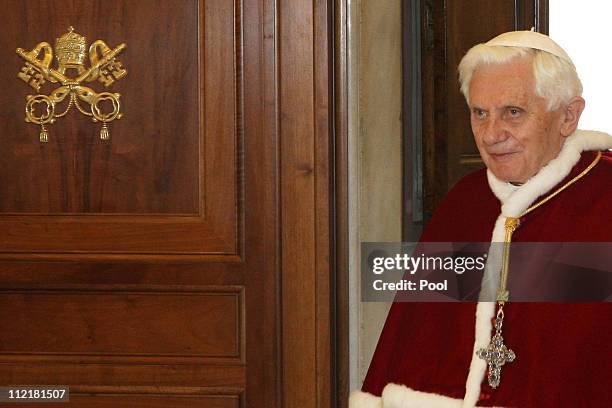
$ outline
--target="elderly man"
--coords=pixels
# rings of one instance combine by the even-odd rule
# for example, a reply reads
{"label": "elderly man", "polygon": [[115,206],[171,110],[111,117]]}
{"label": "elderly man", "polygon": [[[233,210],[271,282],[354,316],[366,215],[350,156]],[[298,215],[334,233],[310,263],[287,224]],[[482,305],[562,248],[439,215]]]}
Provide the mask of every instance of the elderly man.
{"label": "elderly man", "polygon": [[[489,242],[612,242],[612,157],[607,151],[612,148],[612,136],[600,132],[576,130],[584,105],[581,84],[571,60],[564,50],[546,36],[535,32],[522,31],[506,33],[472,48],[463,58],[459,67],[461,88],[471,112],[471,124],[476,144],[487,169],[468,175],[455,186],[440,205],[423,234],[422,241]],[[543,407],[611,406],[612,377],[609,372],[612,361],[612,309],[609,303],[514,303],[506,290],[504,275],[513,271],[489,258],[485,274],[495,285],[497,302],[463,303],[393,303],[361,393],[352,393],[350,408],[466,407],[483,406]]]}

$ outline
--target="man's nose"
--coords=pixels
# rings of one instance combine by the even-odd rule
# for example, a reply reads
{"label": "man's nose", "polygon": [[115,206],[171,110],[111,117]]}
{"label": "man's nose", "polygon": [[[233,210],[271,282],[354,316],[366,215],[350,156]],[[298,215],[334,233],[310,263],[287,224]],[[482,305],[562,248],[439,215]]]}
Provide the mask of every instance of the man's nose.
{"label": "man's nose", "polygon": [[505,141],[510,136],[503,121],[497,118],[491,117],[487,122],[484,131],[483,142],[488,145],[493,145]]}

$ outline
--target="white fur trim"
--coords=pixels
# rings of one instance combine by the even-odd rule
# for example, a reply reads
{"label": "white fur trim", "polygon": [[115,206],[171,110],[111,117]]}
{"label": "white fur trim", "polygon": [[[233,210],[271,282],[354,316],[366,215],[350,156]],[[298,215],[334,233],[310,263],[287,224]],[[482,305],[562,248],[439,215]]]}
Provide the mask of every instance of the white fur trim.
{"label": "white fur trim", "polygon": [[[509,183],[499,180],[491,171],[487,171],[488,180],[491,190],[502,203],[501,213],[496,221],[492,235],[491,243],[504,241],[505,231],[504,224],[507,217],[517,218],[534,202],[541,196],[547,193],[567,176],[578,162],[583,151],[592,150],[602,150],[612,148],[612,136],[602,132],[578,130],[567,138],[558,156],[541,169],[538,173],[518,189],[513,188]],[[495,312],[495,303],[480,301],[477,307],[475,329],[475,340],[469,374],[466,383],[466,391],[462,408],[469,408],[474,407],[480,395],[482,382],[486,371],[486,363],[476,355],[476,350],[487,345],[491,337],[492,325],[491,321]],[[491,245],[481,287],[481,299],[491,299],[498,285],[501,268],[501,245]]]}
{"label": "white fur trim", "polygon": [[558,156],[546,165],[534,176],[518,189],[513,191],[509,183],[500,180],[488,169],[487,174],[490,187],[493,192],[503,204],[501,213],[506,217],[517,217],[531,205],[536,199],[545,194],[567,176],[579,160],[582,152],[589,150],[603,150],[612,148],[612,136],[606,133],[594,131],[578,130],[567,138]]}
{"label": "white fur trim", "polygon": [[349,408],[383,408],[382,399],[371,394],[360,391],[353,391],[349,397]]}
{"label": "white fur trim", "polygon": [[382,398],[384,402],[383,407],[386,408],[461,408],[461,400],[448,397],[433,393],[429,393],[417,391],[402,385],[393,384],[389,384],[383,389]]}
{"label": "white fur trim", "polygon": [[448,397],[437,394],[417,391],[411,389],[405,386],[389,383],[384,389],[382,393],[382,397],[376,397],[368,393],[358,391],[351,393],[349,400],[349,408],[461,408],[461,400]]}
{"label": "white fur trim", "polygon": [[352,392],[349,399],[349,408],[461,408],[463,400],[447,397],[439,394],[422,392],[414,390],[406,386],[389,383],[384,389],[382,393],[382,397],[377,397],[365,392],[357,391]]}

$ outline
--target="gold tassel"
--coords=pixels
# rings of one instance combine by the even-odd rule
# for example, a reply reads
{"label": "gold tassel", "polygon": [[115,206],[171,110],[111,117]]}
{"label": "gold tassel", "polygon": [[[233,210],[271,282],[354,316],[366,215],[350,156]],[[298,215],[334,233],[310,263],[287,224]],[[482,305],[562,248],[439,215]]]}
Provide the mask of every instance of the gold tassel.
{"label": "gold tassel", "polygon": [[100,131],[100,139],[103,140],[108,140],[110,135],[109,132],[107,124],[104,122]]}
{"label": "gold tassel", "polygon": [[48,141],[48,132],[45,126],[41,124],[41,131],[39,135],[40,141],[42,143],[47,143]]}

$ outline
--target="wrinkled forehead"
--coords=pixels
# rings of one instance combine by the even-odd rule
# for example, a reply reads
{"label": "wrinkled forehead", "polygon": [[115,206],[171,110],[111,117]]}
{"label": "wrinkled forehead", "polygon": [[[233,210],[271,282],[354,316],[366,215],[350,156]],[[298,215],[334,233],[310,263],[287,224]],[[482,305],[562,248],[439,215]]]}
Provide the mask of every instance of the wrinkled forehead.
{"label": "wrinkled forehead", "polygon": [[471,106],[485,104],[496,104],[504,102],[526,103],[536,97],[535,90],[535,81],[531,56],[515,58],[507,62],[498,64],[482,64],[475,70],[469,87],[470,103]]}

